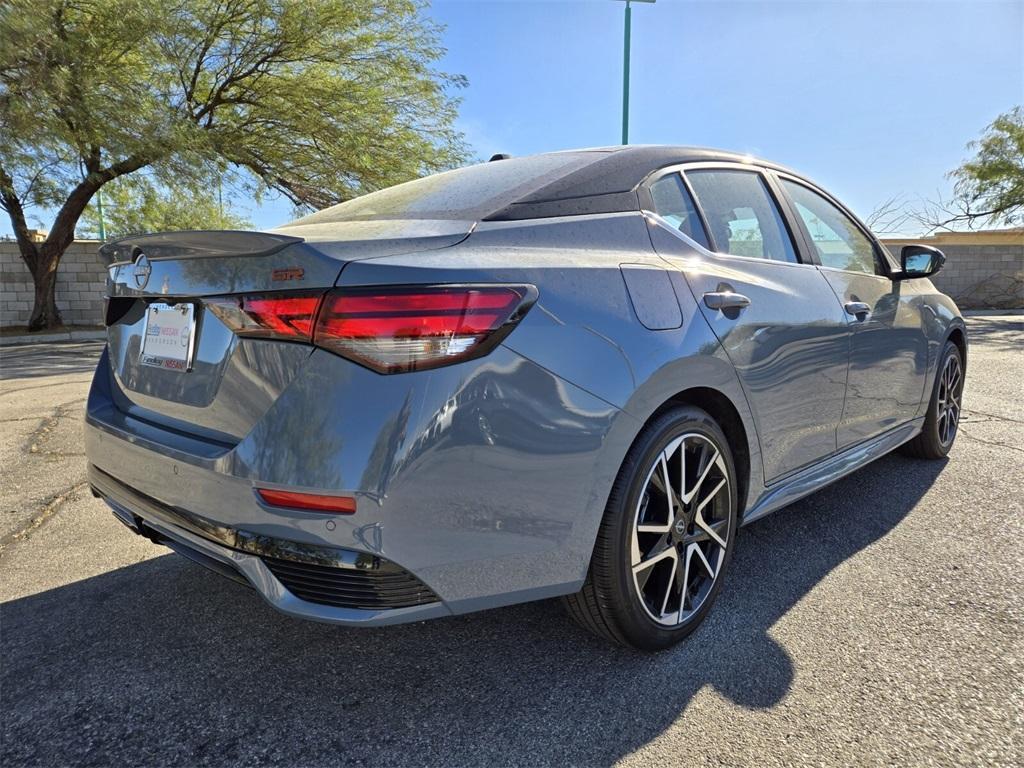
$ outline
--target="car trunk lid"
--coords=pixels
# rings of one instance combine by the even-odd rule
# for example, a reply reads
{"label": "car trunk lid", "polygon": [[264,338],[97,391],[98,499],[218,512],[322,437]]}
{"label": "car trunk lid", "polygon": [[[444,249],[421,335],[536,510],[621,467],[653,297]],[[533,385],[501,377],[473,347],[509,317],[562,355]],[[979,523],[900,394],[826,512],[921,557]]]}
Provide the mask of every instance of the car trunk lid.
{"label": "car trunk lid", "polygon": [[462,241],[472,229],[472,222],[374,221],[295,227],[269,232],[184,232],[132,237],[104,246],[100,251],[110,259],[107,315],[110,371],[119,386],[113,388],[115,404],[123,413],[145,422],[231,446],[243,438],[295,376],[312,350],[308,344],[237,337],[209,307],[227,297],[326,293],[335,283],[345,265],[351,261],[442,248]]}

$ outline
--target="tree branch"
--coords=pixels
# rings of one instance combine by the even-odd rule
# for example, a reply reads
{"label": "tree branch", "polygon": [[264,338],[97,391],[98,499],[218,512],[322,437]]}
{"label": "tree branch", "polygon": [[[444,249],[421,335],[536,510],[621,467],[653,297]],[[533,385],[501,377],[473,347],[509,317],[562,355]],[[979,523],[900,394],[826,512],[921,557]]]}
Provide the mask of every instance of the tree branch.
{"label": "tree branch", "polygon": [[898,232],[913,218],[912,214],[906,210],[906,204],[902,195],[897,195],[887,199],[873,210],[864,220],[869,229],[877,234]]}
{"label": "tree branch", "polygon": [[13,180],[4,168],[0,165],[0,204],[9,215],[19,249],[26,264],[33,273],[37,267],[38,255],[38,249],[36,243],[31,240],[25,216],[23,204],[14,189]]}
{"label": "tree branch", "polygon": [[951,201],[943,200],[925,202],[920,210],[910,212],[907,217],[925,228],[927,235],[939,230],[953,231],[959,225],[966,225],[968,229],[998,223],[998,219],[1014,212],[1019,206],[1013,204],[998,206],[979,211],[971,208],[970,201],[959,198]]}
{"label": "tree branch", "polygon": [[48,249],[55,248],[62,252],[74,239],[75,226],[92,197],[107,182],[140,169],[150,164],[155,158],[144,155],[134,155],[87,176],[69,194],[54,220],[53,225],[43,245]]}

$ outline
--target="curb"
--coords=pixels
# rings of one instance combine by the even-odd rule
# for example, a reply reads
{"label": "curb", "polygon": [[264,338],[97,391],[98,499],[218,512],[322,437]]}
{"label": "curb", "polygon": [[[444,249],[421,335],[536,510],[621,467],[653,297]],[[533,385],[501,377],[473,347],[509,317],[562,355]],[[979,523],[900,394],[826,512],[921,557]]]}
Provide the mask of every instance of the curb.
{"label": "curb", "polygon": [[54,333],[38,333],[13,336],[6,336],[0,337],[0,346],[11,346],[44,343],[74,341],[99,341],[106,340],[107,335],[105,330],[80,330]]}
{"label": "curb", "polygon": [[964,310],[960,313],[965,317],[981,317],[1004,316],[1019,316],[1024,315],[1024,308],[1018,308],[1014,309],[986,309]]}

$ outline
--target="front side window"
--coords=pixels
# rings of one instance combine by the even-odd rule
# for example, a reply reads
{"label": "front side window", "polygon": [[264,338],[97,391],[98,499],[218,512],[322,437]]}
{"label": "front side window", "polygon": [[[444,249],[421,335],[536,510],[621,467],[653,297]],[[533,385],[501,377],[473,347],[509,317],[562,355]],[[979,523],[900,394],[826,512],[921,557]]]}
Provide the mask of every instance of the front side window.
{"label": "front side window", "polygon": [[847,215],[826,199],[803,185],[782,178],[782,185],[792,200],[798,213],[807,229],[822,265],[838,269],[873,274],[884,274],[877,261],[873,243]]}
{"label": "front side window", "polygon": [[686,175],[693,189],[710,231],[711,238],[717,251],[733,255],[796,263],[797,257],[792,241],[779,211],[759,173],[749,171],[708,169],[687,171]]}
{"label": "front side window", "polygon": [[651,184],[650,190],[655,212],[678,230],[706,248],[711,248],[698,215],[692,198],[685,186],[679,173],[670,173]]}

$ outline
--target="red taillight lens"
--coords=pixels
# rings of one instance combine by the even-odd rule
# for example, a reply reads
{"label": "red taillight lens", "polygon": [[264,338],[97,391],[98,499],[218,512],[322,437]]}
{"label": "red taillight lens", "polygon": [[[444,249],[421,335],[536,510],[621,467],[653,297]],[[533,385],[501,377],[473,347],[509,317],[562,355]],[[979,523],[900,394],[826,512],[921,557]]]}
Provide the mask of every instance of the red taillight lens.
{"label": "red taillight lens", "polygon": [[531,286],[443,286],[406,288],[378,288],[367,290],[341,290],[327,295],[320,310],[314,334],[314,343],[382,373],[390,373],[431,368],[464,360],[486,353],[506,335],[532,304],[537,292]]}
{"label": "red taillight lens", "polygon": [[535,301],[537,293],[533,286],[464,285],[359,289],[341,289],[327,293],[297,293],[218,297],[205,300],[206,307],[239,336],[313,343],[383,374],[437,367],[485,354],[505,337]]}
{"label": "red taillight lens", "polygon": [[321,291],[314,294],[276,294],[219,298],[207,300],[206,305],[219,319],[240,336],[301,341],[310,341],[316,315],[322,296]]}
{"label": "red taillight lens", "polygon": [[356,500],[351,497],[325,495],[260,488],[255,491],[265,503],[273,506],[308,511],[344,514],[353,514],[356,510]]}

